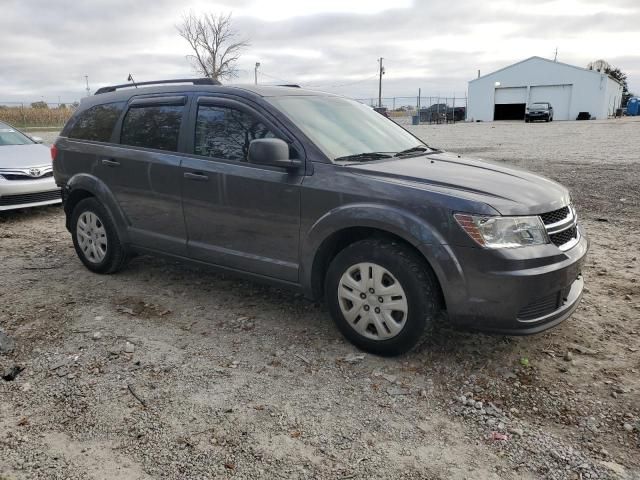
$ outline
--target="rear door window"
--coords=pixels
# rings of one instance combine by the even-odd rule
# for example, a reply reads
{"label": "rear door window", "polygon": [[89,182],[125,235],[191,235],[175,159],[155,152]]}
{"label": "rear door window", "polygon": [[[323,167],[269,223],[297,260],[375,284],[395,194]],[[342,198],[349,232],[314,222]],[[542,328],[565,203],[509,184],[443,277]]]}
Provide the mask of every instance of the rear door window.
{"label": "rear door window", "polygon": [[196,122],[194,150],[194,154],[229,160],[247,162],[249,144],[253,139],[268,138],[275,138],[276,136],[260,119],[249,113],[241,110],[225,106],[199,105]]}
{"label": "rear door window", "polygon": [[81,112],[71,120],[65,128],[63,135],[73,139],[88,140],[102,142],[110,142],[113,130],[120,116],[126,105],[124,101],[93,106]]}
{"label": "rear door window", "polygon": [[126,114],[122,126],[120,144],[169,151],[177,151],[178,147],[179,134],[185,109],[184,105],[132,105]]}

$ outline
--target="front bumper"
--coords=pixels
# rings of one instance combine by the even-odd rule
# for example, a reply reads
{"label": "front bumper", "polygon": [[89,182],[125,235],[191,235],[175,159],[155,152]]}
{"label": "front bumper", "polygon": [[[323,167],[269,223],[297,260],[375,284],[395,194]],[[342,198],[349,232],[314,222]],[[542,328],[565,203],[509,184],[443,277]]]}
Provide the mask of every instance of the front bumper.
{"label": "front bumper", "polygon": [[449,319],[457,325],[478,330],[515,335],[534,334],[555,326],[570,316],[578,306],[582,295],[584,284],[582,272],[588,249],[588,240],[583,229],[579,225],[580,239],[575,246],[566,251],[561,251],[552,244],[519,249],[493,250],[463,247],[446,247],[451,259],[444,269],[438,268],[446,303]]}
{"label": "front bumper", "polygon": [[57,186],[53,177],[49,177],[31,180],[7,180],[0,177],[0,211],[48,205],[61,203],[61,199],[60,188]]}
{"label": "front bumper", "polygon": [[527,118],[531,120],[542,119],[548,119],[551,115],[547,112],[531,112],[525,114],[525,118]]}

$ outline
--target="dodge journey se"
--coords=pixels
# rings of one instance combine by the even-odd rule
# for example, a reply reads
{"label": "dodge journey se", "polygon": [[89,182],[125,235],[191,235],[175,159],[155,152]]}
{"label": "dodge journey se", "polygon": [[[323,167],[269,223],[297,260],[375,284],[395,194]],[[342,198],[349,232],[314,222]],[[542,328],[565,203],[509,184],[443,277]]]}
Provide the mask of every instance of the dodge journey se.
{"label": "dodge journey se", "polygon": [[192,80],[147,82],[134,89],[121,85],[102,88],[82,103],[52,147],[55,180],[62,189],[67,226],[79,258],[89,270],[99,273],[116,273],[134,254],[156,254],[214,267],[303,292],[309,298],[324,301],[340,332],[361,349],[384,356],[405,353],[427,338],[434,321],[442,315],[457,326],[516,335],[538,333],[567,319],[578,306],[583,290],[582,269],[589,244],[566,187],[535,174],[434,149],[392,121],[364,105],[343,97],[287,86],[223,86],[209,79]]}

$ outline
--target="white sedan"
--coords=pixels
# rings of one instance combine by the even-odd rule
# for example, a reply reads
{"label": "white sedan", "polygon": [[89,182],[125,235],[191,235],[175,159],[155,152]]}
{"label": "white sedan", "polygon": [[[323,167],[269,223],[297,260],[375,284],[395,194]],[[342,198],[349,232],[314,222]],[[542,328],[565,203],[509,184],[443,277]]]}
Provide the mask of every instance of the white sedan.
{"label": "white sedan", "polygon": [[61,203],[61,193],[53,178],[52,163],[49,148],[41,144],[39,139],[29,137],[8,124],[0,122],[0,211]]}

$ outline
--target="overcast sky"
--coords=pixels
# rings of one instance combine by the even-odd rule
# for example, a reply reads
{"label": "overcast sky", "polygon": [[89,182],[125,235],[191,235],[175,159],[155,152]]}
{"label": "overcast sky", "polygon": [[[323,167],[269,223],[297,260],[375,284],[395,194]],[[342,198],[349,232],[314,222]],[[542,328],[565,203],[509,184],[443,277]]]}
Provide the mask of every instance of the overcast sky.
{"label": "overcast sky", "polygon": [[45,100],[69,102],[85,96],[85,74],[92,90],[106,84],[125,83],[130,71],[138,81],[195,75],[185,55],[190,51],[175,29],[182,12],[233,12],[235,29],[252,43],[239,61],[240,75],[233,83],[252,83],[255,61],[261,62],[259,82],[271,84],[289,82],[359,98],[377,97],[377,57],[384,57],[383,96],[416,96],[419,87],[424,95],[463,96],[469,80],[475,78],[478,69],[486,73],[531,56],[552,57],[557,46],[559,61],[585,67],[590,60],[602,58],[628,73],[630,90],[640,93],[640,0],[314,0],[210,0],[0,0],[0,102]]}

